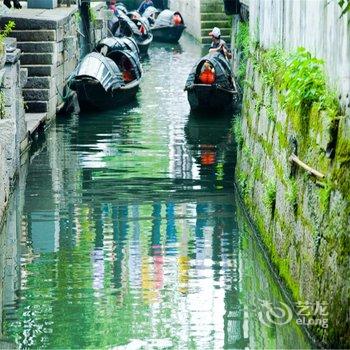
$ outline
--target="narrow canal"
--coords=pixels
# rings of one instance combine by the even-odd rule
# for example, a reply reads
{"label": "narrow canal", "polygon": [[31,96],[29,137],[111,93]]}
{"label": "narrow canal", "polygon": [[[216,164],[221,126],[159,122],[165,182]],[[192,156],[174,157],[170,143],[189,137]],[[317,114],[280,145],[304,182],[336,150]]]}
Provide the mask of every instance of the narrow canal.
{"label": "narrow canal", "polygon": [[5,293],[3,332],[8,341],[16,342],[21,348],[118,348],[122,349],[161,348],[188,349],[309,348],[310,344],[294,320],[289,318],[288,307],[280,314],[261,307],[270,303],[275,307],[282,307],[286,301],[274,278],[235,198],[233,184],[235,155],[231,129],[232,119],[224,117],[199,118],[191,115],[183,88],[188,73],[194,62],[201,54],[201,48],[185,36],[179,45],[153,45],[148,58],[143,63],[145,73],[137,102],[122,109],[94,114],[61,117],[46,133],[44,140],[38,140],[28,170],[20,225],[6,225],[3,235],[18,236],[17,264],[8,279],[12,284]]}

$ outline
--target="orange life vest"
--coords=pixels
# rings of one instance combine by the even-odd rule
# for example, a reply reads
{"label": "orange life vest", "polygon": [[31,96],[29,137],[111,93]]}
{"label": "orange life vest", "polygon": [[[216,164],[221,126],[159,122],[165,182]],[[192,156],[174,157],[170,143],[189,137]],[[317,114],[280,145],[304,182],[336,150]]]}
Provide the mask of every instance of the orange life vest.
{"label": "orange life vest", "polygon": [[133,77],[130,71],[123,71],[123,80],[126,82],[131,82],[133,79]]}
{"label": "orange life vest", "polygon": [[182,22],[181,16],[179,14],[175,14],[173,17],[173,23],[176,25],[180,25]]}
{"label": "orange life vest", "polygon": [[211,85],[212,84],[215,82],[215,74],[216,73],[212,72],[211,68],[205,68],[203,72],[200,73],[199,78],[200,82],[203,84]]}

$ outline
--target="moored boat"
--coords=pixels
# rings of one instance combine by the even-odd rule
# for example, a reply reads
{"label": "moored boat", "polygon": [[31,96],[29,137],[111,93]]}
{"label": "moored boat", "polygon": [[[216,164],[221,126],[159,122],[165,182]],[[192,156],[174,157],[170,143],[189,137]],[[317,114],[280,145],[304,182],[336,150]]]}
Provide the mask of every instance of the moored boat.
{"label": "moored boat", "polygon": [[135,53],[135,54],[139,56],[139,49],[137,44],[134,38],[130,37],[108,37],[103,39],[97,44],[97,45],[95,49],[98,53],[99,52],[108,57],[108,53],[112,51],[131,51]]}
{"label": "moored boat", "polygon": [[110,57],[106,57],[100,53],[94,52],[87,55],[81,62],[71,77],[69,87],[77,93],[79,104],[81,109],[105,109],[114,108],[134,98],[139,87],[141,75],[141,67],[137,65],[138,59],[136,55],[129,51],[113,51]]}
{"label": "moored boat", "polygon": [[215,109],[224,110],[232,109],[235,103],[238,99],[238,91],[229,63],[221,53],[216,53],[214,54],[210,54],[200,59],[194,66],[186,82],[185,91],[187,91],[188,96],[188,100],[192,110],[211,110]]}
{"label": "moored boat", "polygon": [[155,41],[174,43],[178,42],[183,32],[186,27],[182,16],[179,12],[175,11],[167,10],[163,10],[165,11],[160,12],[155,21],[153,26],[151,27],[151,31],[154,37]]}
{"label": "moored boat", "polygon": [[114,36],[126,36],[134,38],[139,48],[140,52],[144,54],[147,53],[149,46],[153,39],[153,36],[149,28],[148,23],[146,19],[140,17],[139,19],[135,20],[130,19],[125,13],[119,12],[118,16],[118,20],[111,26],[111,31]]}
{"label": "moored boat", "polygon": [[151,27],[153,26],[157,18],[161,11],[156,8],[156,7],[151,6],[147,8],[142,15],[142,17],[146,18],[148,21]]}
{"label": "moored boat", "polygon": [[122,13],[127,14],[128,10],[124,3],[118,2],[116,4],[116,9],[119,11],[124,12]]}

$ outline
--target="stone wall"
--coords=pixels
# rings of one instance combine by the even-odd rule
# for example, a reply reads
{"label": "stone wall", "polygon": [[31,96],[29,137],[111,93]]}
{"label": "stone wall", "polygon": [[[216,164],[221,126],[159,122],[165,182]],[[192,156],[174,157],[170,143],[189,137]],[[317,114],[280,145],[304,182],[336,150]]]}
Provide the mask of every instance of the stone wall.
{"label": "stone wall", "polygon": [[[27,80],[27,71],[20,68],[20,51],[16,49],[12,52],[8,52],[7,54],[5,67],[0,72],[0,90],[3,100],[3,105],[0,118],[0,227],[5,209],[9,199],[12,184],[15,180],[16,175],[20,164],[20,154],[27,148],[28,142],[24,108],[22,93],[22,89]],[[16,40],[10,40],[9,45],[16,48]]]}
{"label": "stone wall", "polygon": [[[237,185],[275,266],[293,296],[294,301],[309,305],[311,314],[315,312],[315,306],[325,302],[327,308],[328,329],[315,322],[319,315],[308,316],[308,326],[319,342],[330,347],[350,348],[349,308],[350,304],[350,115],[349,93],[350,83],[350,29],[349,14],[342,15],[337,1],[279,0],[249,0],[250,52],[245,79],[242,118],[236,120],[235,130],[238,147],[236,178]],[[328,85],[327,92],[335,91],[340,108],[336,115],[320,107],[321,103],[314,103],[308,111],[300,114],[288,108],[282,97],[285,90],[279,84],[280,74],[272,68],[268,75],[265,71],[270,62],[264,60],[277,46],[284,56],[295,52],[298,47],[304,47],[311,55],[324,60],[325,78]],[[325,177],[316,177],[290,161],[292,154]],[[238,17],[233,19],[233,37],[240,25]],[[236,52],[237,56],[233,66],[236,73],[240,64],[240,53]]]}

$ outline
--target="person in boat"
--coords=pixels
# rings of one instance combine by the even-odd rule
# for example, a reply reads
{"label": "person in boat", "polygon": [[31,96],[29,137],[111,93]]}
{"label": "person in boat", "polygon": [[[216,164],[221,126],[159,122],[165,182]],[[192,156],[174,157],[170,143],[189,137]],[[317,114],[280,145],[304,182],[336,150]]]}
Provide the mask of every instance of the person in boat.
{"label": "person in boat", "polygon": [[218,27],[214,27],[212,31],[208,34],[212,37],[212,42],[209,51],[210,53],[221,52],[227,59],[231,59],[232,57],[231,51],[229,50],[225,41],[221,39],[221,32],[219,28]]}
{"label": "person in boat", "polygon": [[142,15],[143,15],[143,14],[148,7],[154,6],[153,1],[151,0],[144,0],[140,5],[137,11]]}
{"label": "person in boat", "polygon": [[209,61],[205,61],[201,69],[201,71],[199,75],[199,79],[200,83],[204,84],[209,85],[213,84],[215,81],[215,70],[212,66]]}

